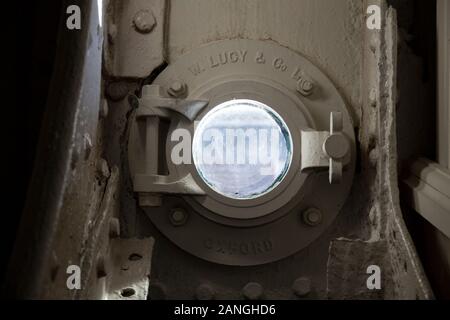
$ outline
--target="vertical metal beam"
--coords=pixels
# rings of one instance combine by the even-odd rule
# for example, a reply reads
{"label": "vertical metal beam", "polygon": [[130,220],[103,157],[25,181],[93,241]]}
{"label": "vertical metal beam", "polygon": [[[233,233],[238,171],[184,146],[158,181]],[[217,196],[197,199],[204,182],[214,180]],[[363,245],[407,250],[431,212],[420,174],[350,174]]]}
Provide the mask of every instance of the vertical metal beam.
{"label": "vertical metal beam", "polygon": [[450,168],[450,130],[449,126],[450,122],[450,2],[447,0],[438,0],[437,5],[437,17],[438,63],[438,90],[437,131],[438,142],[437,149],[437,160],[444,168]]}

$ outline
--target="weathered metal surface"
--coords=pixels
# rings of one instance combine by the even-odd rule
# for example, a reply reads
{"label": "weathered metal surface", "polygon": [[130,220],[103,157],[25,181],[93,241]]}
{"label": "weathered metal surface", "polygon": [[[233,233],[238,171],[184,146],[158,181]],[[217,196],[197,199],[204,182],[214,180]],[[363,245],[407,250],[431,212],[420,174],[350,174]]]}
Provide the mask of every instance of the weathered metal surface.
{"label": "weathered metal surface", "polygon": [[[433,296],[402,219],[398,202],[395,121],[396,41],[395,12],[380,1],[287,0],[276,2],[270,0],[230,1],[211,0],[171,1],[171,11],[165,1],[129,1],[109,1],[105,60],[107,105],[101,100],[99,57],[101,42],[94,24],[89,26],[91,44],[87,33],[77,33],[78,41],[62,51],[78,63],[55,80],[68,85],[52,102],[54,115],[48,121],[44,152],[48,158],[42,155],[32,184],[35,190],[26,209],[26,225],[39,225],[30,236],[25,229],[21,231],[20,250],[12,265],[11,283],[17,296],[31,298],[120,298],[160,298],[235,299],[362,298],[429,299]],[[175,63],[185,54],[213,41],[231,39],[248,39],[270,42],[274,52],[290,50],[303,54],[329,77],[350,108],[360,150],[359,166],[348,198],[331,225],[329,213],[307,204],[299,210],[288,207],[295,219],[276,231],[267,219],[267,236],[279,231],[288,240],[296,239],[298,230],[289,228],[301,222],[317,238],[299,251],[275,263],[243,267],[236,267],[214,264],[196,258],[175,246],[155,229],[147,215],[160,219],[184,241],[193,233],[183,234],[184,228],[194,221],[213,220],[223,225],[223,238],[228,240],[230,227],[224,223],[226,216],[237,213],[224,207],[219,215],[197,217],[187,208],[194,202],[174,197],[161,198],[153,193],[144,193],[138,199],[150,206],[143,210],[138,206],[129,169],[127,149],[135,104],[125,98],[130,94],[141,95],[141,83],[152,83],[164,62]],[[306,76],[291,86],[298,99],[309,99],[318,110],[325,107],[315,99],[323,92],[321,80]],[[177,73],[162,81],[168,96],[181,100],[190,94],[191,85]],[[382,6],[384,26],[382,31],[364,31],[364,13],[368,3]],[[382,270],[382,291],[368,291],[364,288],[367,264],[378,264]],[[82,266],[83,289],[78,291],[67,290],[65,269],[70,263]],[[235,248],[239,241],[207,241],[211,253]],[[256,248],[264,248],[264,243],[255,242],[250,233],[247,241]],[[20,279],[30,265],[35,266],[27,278]],[[200,239],[209,228],[205,225],[196,235]],[[94,65],[81,52],[96,56]],[[316,125],[328,131],[327,119]],[[281,205],[274,200],[266,213]],[[153,272],[148,287],[150,264]],[[91,9],[90,18],[97,14]],[[137,239],[125,240],[118,236]],[[349,124],[346,131],[354,130]],[[152,236],[156,241],[154,251]]]}
{"label": "weathered metal surface", "polygon": [[154,0],[150,1],[142,0],[110,0],[107,9],[107,20],[108,42],[105,48],[105,69],[109,76],[113,77],[144,78],[149,76],[153,70],[164,62],[165,57],[166,13],[168,9],[168,5],[166,0]]}
{"label": "weathered metal surface", "polygon": [[[330,245],[330,251],[328,263],[327,284],[328,299],[335,299],[343,300],[354,299],[367,299],[376,300],[385,298],[387,296],[392,296],[392,273],[390,269],[389,256],[386,255],[387,245],[387,241],[380,241],[368,242],[357,240],[336,239],[332,241]],[[368,272],[368,268],[374,265],[380,268],[380,290],[370,290],[367,285],[367,281],[372,272]]]}
{"label": "weathered metal surface", "polygon": [[[96,215],[98,206],[105,186],[105,181],[97,181],[95,162],[98,158],[98,150],[95,144],[100,100],[102,37],[99,31],[97,5],[95,1],[86,1],[82,7],[82,14],[84,18],[84,28],[79,32],[72,32],[65,27],[65,19],[61,21],[58,55],[50,93],[34,172],[13,259],[11,265],[7,286],[11,295],[23,298],[45,298],[66,299],[75,298],[75,291],[70,291],[66,286],[66,268],[72,264],[79,264],[85,245],[82,240]],[[62,8],[68,8],[67,0]]]}
{"label": "weathered metal surface", "polygon": [[[383,27],[381,31],[368,31],[366,43],[376,43],[375,50],[371,49],[369,44],[366,48],[366,59],[367,67],[377,66],[377,68],[372,67],[373,72],[365,78],[367,98],[371,89],[376,91],[377,106],[368,115],[376,125],[366,135],[369,148],[377,149],[375,185],[375,209],[372,218],[376,226],[372,239],[386,240],[388,242],[387,251],[390,256],[390,262],[392,273],[390,280],[394,287],[391,295],[386,295],[385,298],[409,299],[432,299],[433,295],[404,222],[400,208],[398,187],[397,162],[396,110],[397,94],[396,90],[397,76],[397,28],[396,11],[381,1],[374,1],[382,8],[383,16]],[[366,103],[370,106],[370,98]],[[369,152],[369,163],[371,161]]]}
{"label": "weathered metal surface", "polygon": [[[335,241],[331,243],[328,270],[328,294],[330,298],[339,298],[356,299],[360,298],[397,299],[431,299],[433,295],[430,288],[401,215],[398,192],[397,171],[396,129],[395,125],[396,101],[397,36],[396,12],[381,1],[368,1],[368,3],[381,6],[383,14],[383,28],[379,31],[375,30],[367,31],[365,44],[365,69],[369,71],[364,78],[366,96],[362,122],[368,125],[363,127],[360,134],[363,165],[374,166],[376,170],[366,177],[367,186],[371,189],[369,196],[371,205],[370,214],[371,236],[365,240],[358,239]],[[382,290],[378,292],[364,290],[365,283],[363,274],[367,265],[375,265],[381,267]],[[373,157],[373,150],[377,150],[377,156]],[[349,277],[354,274],[355,278]]]}
{"label": "weathered metal surface", "polygon": [[111,276],[107,281],[108,285],[106,289],[105,299],[112,300],[147,300],[149,286],[153,246],[154,241],[153,238],[147,238],[145,239],[118,239],[112,242],[111,247],[111,253],[110,262],[112,266],[112,271]]}

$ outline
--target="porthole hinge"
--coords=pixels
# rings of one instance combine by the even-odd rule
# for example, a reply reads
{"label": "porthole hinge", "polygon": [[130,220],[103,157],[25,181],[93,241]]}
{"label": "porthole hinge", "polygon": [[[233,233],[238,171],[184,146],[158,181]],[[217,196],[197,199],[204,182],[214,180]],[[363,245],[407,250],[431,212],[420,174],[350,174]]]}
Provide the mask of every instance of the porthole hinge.
{"label": "porthole hinge", "polygon": [[[133,188],[135,192],[139,193],[140,206],[161,206],[160,195],[165,194],[203,195],[204,192],[198,185],[190,174],[180,177],[176,172],[170,172],[167,176],[159,172],[161,157],[160,155],[166,152],[162,143],[160,125],[161,119],[171,122],[176,118],[176,114],[180,115],[189,122],[193,122],[199,113],[208,105],[209,101],[205,100],[192,100],[172,98],[164,95],[163,88],[158,85],[148,85],[143,88],[142,97],[139,101],[139,106],[136,112],[136,117],[138,124],[142,128],[141,133],[141,137],[142,149],[145,154],[145,163],[143,171],[134,175],[133,184]],[[157,199],[154,201],[148,201],[148,199]]]}

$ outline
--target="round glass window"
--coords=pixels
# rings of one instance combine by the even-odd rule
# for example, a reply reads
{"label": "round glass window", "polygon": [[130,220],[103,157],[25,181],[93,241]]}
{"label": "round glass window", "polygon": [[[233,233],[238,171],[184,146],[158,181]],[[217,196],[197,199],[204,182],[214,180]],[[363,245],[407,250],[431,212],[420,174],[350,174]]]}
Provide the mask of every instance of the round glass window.
{"label": "round glass window", "polygon": [[292,139],[288,127],[280,116],[270,107],[262,103],[251,100],[230,100],[219,105],[206,114],[202,120],[196,124],[192,148],[194,164],[200,176],[208,186],[216,192],[229,198],[246,200],[257,198],[271,191],[279,185],[288,172],[292,159]]}

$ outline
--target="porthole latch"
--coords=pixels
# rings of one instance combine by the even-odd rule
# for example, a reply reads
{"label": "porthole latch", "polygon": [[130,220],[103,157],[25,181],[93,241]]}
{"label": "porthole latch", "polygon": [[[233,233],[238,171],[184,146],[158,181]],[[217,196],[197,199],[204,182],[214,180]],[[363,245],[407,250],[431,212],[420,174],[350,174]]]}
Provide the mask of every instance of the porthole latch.
{"label": "porthole latch", "polygon": [[311,131],[305,130],[301,132],[301,139],[302,143],[301,152],[301,168],[302,172],[327,169],[329,170],[329,180],[330,184],[337,184],[341,182],[343,169],[350,161],[350,144],[348,139],[343,133],[343,117],[341,112],[330,112],[330,131]]}

